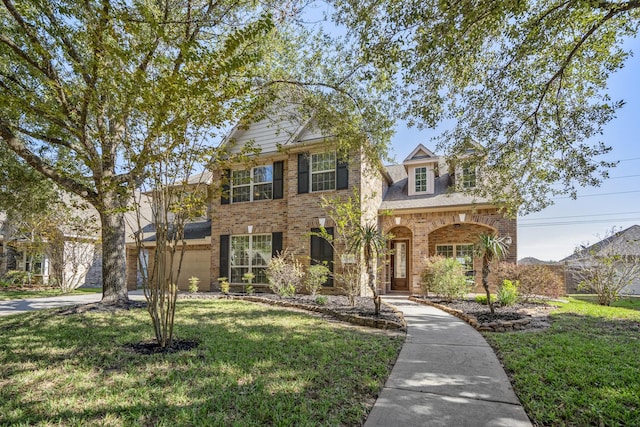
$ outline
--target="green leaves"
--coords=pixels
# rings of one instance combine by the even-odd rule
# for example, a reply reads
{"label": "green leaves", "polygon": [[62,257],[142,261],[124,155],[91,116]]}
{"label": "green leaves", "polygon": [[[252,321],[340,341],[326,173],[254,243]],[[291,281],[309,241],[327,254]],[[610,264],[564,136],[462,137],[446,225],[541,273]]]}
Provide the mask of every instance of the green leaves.
{"label": "green leaves", "polygon": [[611,148],[593,139],[600,135],[621,104],[610,100],[606,93],[607,79],[612,72],[622,67],[629,54],[622,49],[624,38],[637,34],[640,18],[640,6],[635,2],[609,3],[551,1],[461,2],[415,2],[410,0],[380,4],[373,1],[336,0],[336,19],[347,26],[358,39],[363,59],[384,72],[394,74],[400,82],[395,90],[402,109],[401,116],[419,127],[434,127],[444,119],[455,120],[455,127],[439,137],[439,148],[452,158],[464,155],[467,141],[471,140],[485,147],[487,156],[477,156],[472,160],[486,173],[487,181],[473,192],[478,195],[488,197],[511,213],[537,211],[550,204],[552,195],[566,193],[575,196],[576,187],[599,184],[612,164],[598,160]]}

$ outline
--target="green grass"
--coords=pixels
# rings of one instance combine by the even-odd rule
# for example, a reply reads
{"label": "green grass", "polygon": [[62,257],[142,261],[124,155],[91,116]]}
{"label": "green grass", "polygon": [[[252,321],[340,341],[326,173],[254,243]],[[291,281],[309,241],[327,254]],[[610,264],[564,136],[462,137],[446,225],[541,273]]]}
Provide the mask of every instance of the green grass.
{"label": "green grass", "polygon": [[111,313],[88,313],[63,316],[52,312],[36,312],[0,318],[0,425],[181,425],[272,426],[361,425],[373,401],[386,379],[402,345],[403,338],[327,322],[317,317],[244,302],[243,301],[178,301],[175,336],[183,340],[199,340],[199,346],[192,350],[166,354],[140,355],[127,348],[127,344],[149,340],[153,335],[148,314],[143,309]]}
{"label": "green grass", "polygon": [[511,377],[515,389],[529,416],[536,425],[569,425],[573,426],[594,425],[615,426],[640,425],[640,299],[629,299],[618,301],[611,307],[600,306],[586,298],[570,298],[568,303],[564,304],[552,314],[553,322],[551,329],[541,332],[515,333],[503,334],[489,333],[485,335],[498,354]]}
{"label": "green grass", "polygon": [[70,295],[77,295],[91,293],[98,293],[102,292],[102,288],[82,288],[76,289],[68,293],[64,293],[57,289],[31,290],[8,290],[0,287],[0,301],[19,299],[47,297]]}

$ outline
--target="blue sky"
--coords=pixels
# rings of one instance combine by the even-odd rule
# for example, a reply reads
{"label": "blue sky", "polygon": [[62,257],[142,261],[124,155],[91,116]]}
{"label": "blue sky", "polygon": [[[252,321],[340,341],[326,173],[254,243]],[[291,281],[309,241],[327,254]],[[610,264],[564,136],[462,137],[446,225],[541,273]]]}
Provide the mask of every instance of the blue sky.
{"label": "blue sky", "polygon": [[[618,112],[617,117],[606,126],[600,140],[614,149],[601,159],[620,161],[619,165],[610,171],[610,178],[599,187],[582,188],[578,192],[578,199],[556,198],[553,205],[540,212],[518,218],[518,259],[530,256],[545,260],[558,260],[572,254],[577,244],[599,241],[612,227],[625,228],[640,223],[640,85],[637,80],[640,75],[640,57],[630,57],[625,66],[609,79],[609,94],[613,100],[623,100],[627,103]],[[392,154],[400,162],[420,143],[435,150],[435,143],[431,140],[436,131],[409,129],[401,123],[392,142]],[[625,47],[640,55],[640,39],[628,40]]]}

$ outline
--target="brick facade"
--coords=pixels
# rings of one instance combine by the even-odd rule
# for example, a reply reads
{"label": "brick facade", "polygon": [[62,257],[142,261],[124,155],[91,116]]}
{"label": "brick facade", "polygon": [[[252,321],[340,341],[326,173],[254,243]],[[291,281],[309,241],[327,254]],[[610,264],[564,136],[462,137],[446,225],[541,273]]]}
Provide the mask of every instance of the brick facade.
{"label": "brick facade", "polygon": [[[380,217],[380,226],[386,232],[392,234],[398,238],[408,238],[410,243],[409,260],[410,281],[409,290],[410,294],[421,294],[421,274],[427,258],[436,254],[436,244],[471,244],[475,243],[479,234],[483,232],[496,232],[501,236],[510,235],[512,242],[506,261],[515,263],[517,259],[517,224],[515,220],[506,218],[494,208],[488,209],[479,209],[472,213],[469,208],[456,210],[446,211],[403,213],[395,212],[390,216]],[[474,261],[474,271],[476,271],[476,291],[482,291],[481,275],[481,261],[476,257]],[[385,282],[381,291],[390,292],[390,274],[387,267],[385,274]],[[465,214],[465,220],[461,222],[459,214]]]}
{"label": "brick facade", "polygon": [[[312,154],[330,151],[325,143],[302,148],[292,149],[285,154],[265,158],[258,164],[268,164],[274,161],[284,161],[283,199],[221,204],[220,198],[214,199],[211,205],[212,223],[211,273],[210,290],[219,290],[218,278],[229,276],[228,271],[220,271],[220,235],[232,235],[263,234],[279,232],[283,235],[283,249],[287,249],[293,253],[303,266],[308,266],[310,262],[310,233],[312,228],[320,227],[319,218],[325,218],[325,227],[334,226],[321,206],[322,197],[333,197],[340,194],[346,198],[352,195],[353,188],[357,188],[361,195],[365,193],[370,194],[369,187],[361,188],[362,163],[357,156],[350,157],[348,165],[349,173],[347,189],[298,194],[298,172],[297,168],[298,154],[304,152]],[[381,195],[379,189],[371,202],[372,217],[375,218]],[[336,293],[340,290],[335,287],[323,289],[325,293]],[[219,181],[222,172],[218,171],[214,173],[214,182]],[[249,234],[249,225],[253,229]],[[262,289],[258,284],[255,289]]]}

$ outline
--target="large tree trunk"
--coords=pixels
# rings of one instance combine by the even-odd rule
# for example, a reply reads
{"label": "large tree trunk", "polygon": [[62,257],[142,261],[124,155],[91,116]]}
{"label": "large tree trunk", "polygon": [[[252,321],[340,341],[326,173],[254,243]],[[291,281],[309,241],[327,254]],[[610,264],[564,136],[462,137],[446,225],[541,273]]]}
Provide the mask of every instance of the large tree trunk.
{"label": "large tree trunk", "polygon": [[125,236],[125,228],[124,215],[121,209],[114,208],[108,209],[100,213],[102,232],[102,249],[103,257],[102,270],[103,292],[102,303],[124,303],[128,301],[128,294],[126,280],[126,259]]}

